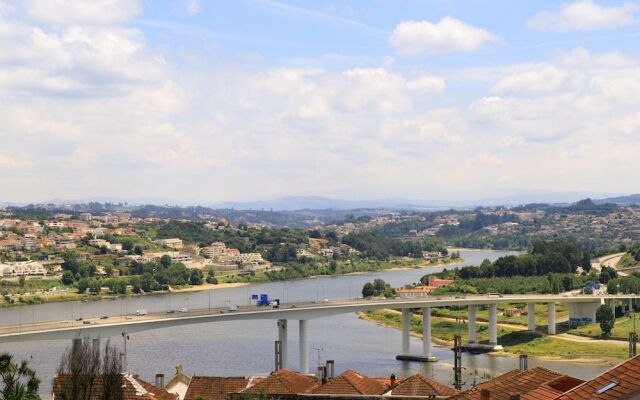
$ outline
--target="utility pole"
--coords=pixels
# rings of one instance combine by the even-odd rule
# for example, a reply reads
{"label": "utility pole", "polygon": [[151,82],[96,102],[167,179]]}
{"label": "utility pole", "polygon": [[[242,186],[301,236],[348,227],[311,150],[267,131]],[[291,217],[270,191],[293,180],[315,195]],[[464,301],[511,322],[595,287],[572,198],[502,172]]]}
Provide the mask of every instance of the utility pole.
{"label": "utility pole", "polygon": [[454,355],[454,387],[458,390],[462,390],[462,373],[461,354],[462,350],[461,339],[461,334],[456,334],[454,338],[454,349],[453,347]]}
{"label": "utility pole", "polygon": [[123,331],[121,335],[122,335],[124,342],[124,354],[123,352],[124,357],[123,368],[126,373],[128,371],[127,358],[127,342],[130,338],[127,332],[125,331]]}
{"label": "utility pole", "polygon": [[636,347],[637,349],[638,336],[636,330],[636,324],[635,311],[632,310],[630,313],[630,318],[634,319],[633,320],[633,332],[629,332],[629,358],[636,357],[637,353]]}

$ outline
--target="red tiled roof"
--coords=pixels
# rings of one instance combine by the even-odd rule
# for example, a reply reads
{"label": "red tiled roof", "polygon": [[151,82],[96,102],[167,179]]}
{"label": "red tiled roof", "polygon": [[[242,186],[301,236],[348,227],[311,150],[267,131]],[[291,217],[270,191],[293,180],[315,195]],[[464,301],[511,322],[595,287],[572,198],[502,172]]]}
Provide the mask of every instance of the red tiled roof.
{"label": "red tiled roof", "polygon": [[318,385],[316,379],[308,376],[296,373],[286,369],[282,369],[271,373],[271,375],[263,379],[258,383],[244,390],[243,393],[266,394],[293,394],[306,393],[315,389]]}
{"label": "red tiled roof", "polygon": [[390,395],[395,396],[453,396],[459,393],[459,391],[444,385],[432,379],[424,377],[420,374],[416,374],[400,382],[396,387],[391,390]]}
{"label": "red tiled roof", "polygon": [[[611,400],[625,399],[640,391],[640,356],[636,356],[573,389],[556,398],[560,400],[596,399]],[[604,388],[611,383],[612,387],[598,394],[597,391]]]}
{"label": "red tiled roof", "polygon": [[559,373],[542,367],[538,367],[525,371],[513,370],[494,379],[480,384],[471,389],[451,398],[453,399],[478,400],[481,396],[481,390],[485,389],[489,391],[491,400],[509,400],[512,394],[519,394],[522,396],[538,388],[544,384],[563,376]]}
{"label": "red tiled roof", "polygon": [[[122,374],[117,378],[120,382],[114,386],[122,389],[122,400],[175,400],[177,396],[168,392],[162,388],[159,388],[141,380],[134,378],[130,375],[126,374]],[[73,400],[72,387],[73,384],[71,375],[59,375],[54,377],[53,386],[53,392],[54,398],[62,400]],[[103,376],[97,376],[93,379],[93,383],[88,390],[88,398],[83,395],[86,400],[102,400],[104,396],[103,390],[104,384]]]}
{"label": "red tiled roof", "polygon": [[201,397],[207,400],[225,400],[227,395],[227,394],[240,392],[249,386],[250,378],[244,377],[205,377],[195,376],[191,378],[184,400],[193,400],[199,397]]}
{"label": "red tiled roof", "polygon": [[543,385],[521,396],[520,400],[553,400],[557,398],[562,392],[556,390],[546,385]]}
{"label": "red tiled roof", "polygon": [[351,370],[348,370],[337,377],[332,379],[327,383],[317,388],[314,392],[314,394],[343,394],[366,395],[381,395],[390,389],[389,387],[380,382],[375,379],[367,377]]}

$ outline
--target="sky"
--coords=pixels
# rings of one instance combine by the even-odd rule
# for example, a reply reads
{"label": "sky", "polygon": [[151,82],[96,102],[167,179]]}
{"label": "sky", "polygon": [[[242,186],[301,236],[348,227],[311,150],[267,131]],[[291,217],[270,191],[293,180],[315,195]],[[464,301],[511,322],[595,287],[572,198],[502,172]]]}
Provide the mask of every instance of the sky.
{"label": "sky", "polygon": [[419,0],[236,0],[232,1],[180,0],[0,0],[0,201],[29,202],[100,197],[169,199],[203,204],[267,199],[292,195],[313,195],[349,199],[383,199],[387,198],[469,200],[511,195],[530,191],[626,193],[639,192],[640,172],[640,2],[607,1]]}

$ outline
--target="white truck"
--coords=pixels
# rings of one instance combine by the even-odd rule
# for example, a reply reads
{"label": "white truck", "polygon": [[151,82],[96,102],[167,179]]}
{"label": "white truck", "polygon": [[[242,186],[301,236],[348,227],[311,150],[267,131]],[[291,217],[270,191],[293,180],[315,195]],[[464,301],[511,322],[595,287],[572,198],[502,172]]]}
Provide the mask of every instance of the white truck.
{"label": "white truck", "polygon": [[147,310],[145,309],[140,309],[136,310],[136,315],[138,316],[142,316],[147,315]]}

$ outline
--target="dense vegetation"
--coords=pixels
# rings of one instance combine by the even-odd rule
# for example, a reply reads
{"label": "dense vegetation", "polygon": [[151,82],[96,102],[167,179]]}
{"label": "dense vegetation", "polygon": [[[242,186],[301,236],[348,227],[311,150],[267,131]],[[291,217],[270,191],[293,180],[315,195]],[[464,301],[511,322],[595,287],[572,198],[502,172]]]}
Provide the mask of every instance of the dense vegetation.
{"label": "dense vegetation", "polygon": [[342,238],[342,243],[346,244],[354,248],[367,257],[378,259],[387,259],[391,257],[406,257],[421,258],[424,252],[438,251],[447,255],[447,250],[444,246],[443,242],[436,239],[428,239],[412,241],[390,238],[377,235],[371,232],[361,232],[359,233],[352,233],[347,235]]}
{"label": "dense vegetation", "polygon": [[562,240],[556,240],[547,242],[536,242],[530,254],[502,257],[492,263],[485,260],[480,267],[471,266],[462,268],[456,271],[456,275],[463,279],[521,276],[539,276],[551,273],[575,273],[578,267],[582,267],[587,272],[590,268],[591,253],[581,251],[576,245]]}

